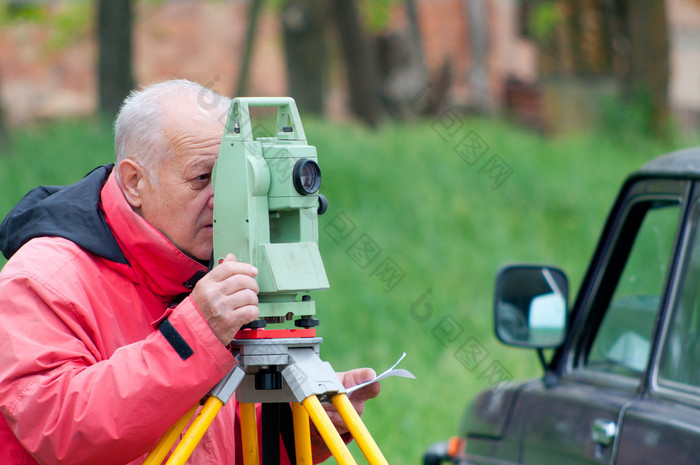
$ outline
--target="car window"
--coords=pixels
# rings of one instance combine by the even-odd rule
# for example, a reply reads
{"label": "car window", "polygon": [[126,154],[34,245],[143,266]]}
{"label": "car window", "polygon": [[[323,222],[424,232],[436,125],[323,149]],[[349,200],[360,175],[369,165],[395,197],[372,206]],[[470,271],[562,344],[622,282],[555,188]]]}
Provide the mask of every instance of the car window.
{"label": "car window", "polygon": [[700,216],[700,205],[695,205],[693,217],[694,232],[687,250],[685,269],[678,293],[678,297],[660,360],[659,377],[659,384],[677,387],[678,383],[689,388],[700,387]]}
{"label": "car window", "polygon": [[[640,378],[647,365],[653,331],[663,292],[666,276],[670,262],[680,213],[679,202],[641,202],[633,207],[629,217],[641,222],[624,265],[586,359],[586,369]],[[614,254],[610,261],[621,260],[625,258]]]}

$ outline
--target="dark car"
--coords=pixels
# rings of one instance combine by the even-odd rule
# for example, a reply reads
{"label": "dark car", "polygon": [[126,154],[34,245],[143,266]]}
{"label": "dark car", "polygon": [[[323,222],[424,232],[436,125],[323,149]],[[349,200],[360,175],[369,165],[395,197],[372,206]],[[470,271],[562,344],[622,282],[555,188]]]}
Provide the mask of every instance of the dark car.
{"label": "dark car", "polygon": [[[425,454],[423,463],[490,464],[700,464],[700,147],[676,152],[653,160],[626,180],[610,213],[573,307],[567,309],[567,279],[563,272],[550,266],[524,265],[504,267],[496,279],[494,313],[497,338],[506,344],[537,349],[545,371],[541,379],[503,384],[482,392],[467,408],[456,441],[433,445]],[[547,348],[556,349],[548,361],[544,355]]]}

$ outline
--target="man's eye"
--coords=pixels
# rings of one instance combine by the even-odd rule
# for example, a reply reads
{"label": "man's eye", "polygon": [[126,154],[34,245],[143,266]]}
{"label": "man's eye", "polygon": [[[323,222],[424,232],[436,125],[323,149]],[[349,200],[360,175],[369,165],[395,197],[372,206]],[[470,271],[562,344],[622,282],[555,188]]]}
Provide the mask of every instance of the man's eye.
{"label": "man's eye", "polygon": [[206,187],[209,183],[211,178],[211,174],[209,173],[205,173],[199,175],[195,177],[191,180],[192,185],[196,188],[202,188]]}

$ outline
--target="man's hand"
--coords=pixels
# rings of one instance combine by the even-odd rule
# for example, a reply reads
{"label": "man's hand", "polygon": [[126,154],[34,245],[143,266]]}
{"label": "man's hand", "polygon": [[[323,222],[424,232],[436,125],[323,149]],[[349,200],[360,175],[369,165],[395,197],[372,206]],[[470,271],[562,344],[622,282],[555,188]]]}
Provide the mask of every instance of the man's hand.
{"label": "man's hand", "polygon": [[[380,383],[376,382],[355,391],[348,395],[349,399],[357,413],[361,416],[364,411],[365,402],[370,399],[377,397],[380,391]],[[371,380],[375,378],[376,374],[374,370],[370,368],[362,368],[336,374],[345,388],[349,388],[354,386]],[[348,433],[348,430],[341,418],[339,413],[330,405],[327,411],[329,417],[340,434]]]}
{"label": "man's hand", "polygon": [[252,265],[236,261],[236,257],[229,253],[224,260],[216,266],[199,281],[194,288],[191,295],[195,303],[220,341],[225,345],[229,344],[241,326],[251,322],[258,318],[259,312],[257,305],[259,288],[254,278],[257,274],[257,269]]}

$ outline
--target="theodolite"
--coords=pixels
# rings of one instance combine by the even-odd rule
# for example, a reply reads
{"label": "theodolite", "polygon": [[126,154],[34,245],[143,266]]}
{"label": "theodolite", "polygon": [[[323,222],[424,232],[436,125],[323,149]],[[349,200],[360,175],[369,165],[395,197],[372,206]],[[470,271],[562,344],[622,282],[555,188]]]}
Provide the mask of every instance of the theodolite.
{"label": "theodolite", "polygon": [[[197,410],[198,414],[165,465],[180,465],[185,463],[218,412],[235,394],[240,406],[244,465],[275,464],[280,462],[279,442],[282,437],[289,460],[299,465],[312,463],[310,419],[339,465],[352,465],[356,463],[323,407],[321,402],[331,402],[371,465],[389,465],[350,402],[331,365],[319,358],[320,337],[316,337],[316,308],[309,291],[327,289],[329,285],[318,246],[318,218],[327,208],[326,198],[319,194],[321,175],[315,147],[308,145],[294,99],[288,98],[235,98],[232,102],[217,161],[212,174],[214,189],[213,263],[217,263],[232,252],[239,261],[253,264],[258,270],[260,318],[238,331],[230,346],[239,364],[211,390],[203,407],[195,406],[167,432],[143,465],[161,464]],[[254,138],[250,107],[277,107],[275,136]],[[255,404],[261,404],[262,455],[259,451]],[[276,328],[289,321],[294,323],[293,328]]]}

